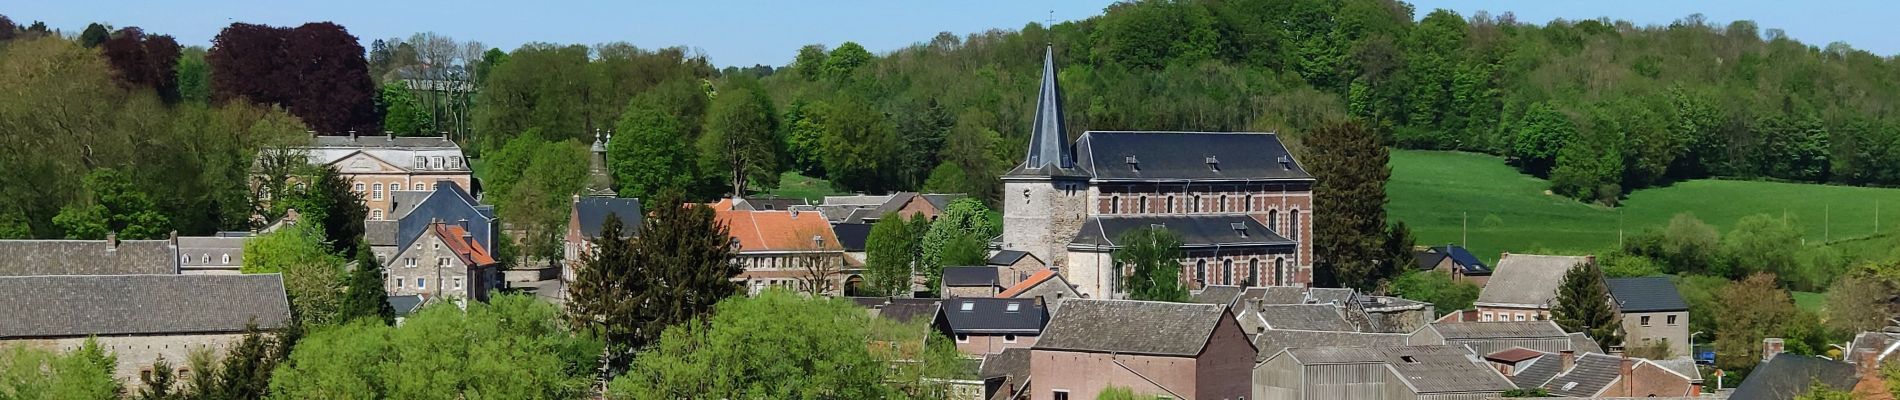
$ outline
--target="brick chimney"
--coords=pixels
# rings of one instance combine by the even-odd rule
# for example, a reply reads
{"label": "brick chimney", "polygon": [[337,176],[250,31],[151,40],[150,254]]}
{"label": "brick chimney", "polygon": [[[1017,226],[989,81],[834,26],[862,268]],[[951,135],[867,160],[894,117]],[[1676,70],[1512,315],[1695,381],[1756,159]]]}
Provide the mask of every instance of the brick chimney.
{"label": "brick chimney", "polygon": [[1621,358],[1619,374],[1624,385],[1624,395],[1633,397],[1636,396],[1634,390],[1636,377],[1633,372],[1635,360],[1625,356]]}
{"label": "brick chimney", "polygon": [[1770,360],[1776,355],[1785,351],[1785,344],[1783,338],[1764,338],[1762,345],[1762,361],[1766,362]]}
{"label": "brick chimney", "polygon": [[1576,355],[1574,350],[1564,350],[1559,353],[1560,365],[1560,371],[1570,371],[1575,365]]}
{"label": "brick chimney", "polygon": [[1867,348],[1857,349],[1853,360],[1856,365],[1856,375],[1863,379],[1880,379],[1881,375],[1880,368],[1879,353],[1873,349]]}

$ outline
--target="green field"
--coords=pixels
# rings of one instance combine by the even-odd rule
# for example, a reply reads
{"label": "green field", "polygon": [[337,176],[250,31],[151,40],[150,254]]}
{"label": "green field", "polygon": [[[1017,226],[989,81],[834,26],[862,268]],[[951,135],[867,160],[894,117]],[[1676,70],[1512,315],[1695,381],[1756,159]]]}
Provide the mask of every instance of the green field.
{"label": "green field", "polygon": [[1805,311],[1818,313],[1821,312],[1825,304],[1825,296],[1823,293],[1811,292],[1793,291],[1790,294],[1798,309]]}
{"label": "green field", "polygon": [[1590,205],[1546,193],[1547,181],[1517,172],[1498,157],[1471,153],[1395,150],[1391,156],[1392,177],[1387,190],[1391,217],[1406,222],[1421,245],[1456,243],[1468,237],[1468,247],[1481,258],[1494,261],[1501,252],[1549,252],[1579,254],[1605,251],[1619,245],[1619,234],[1630,235],[1665,224],[1675,214],[1688,212],[1726,232],[1741,217],[1757,214],[1790,215],[1805,229],[1807,243],[1835,242],[1848,254],[1886,254],[1892,246],[1892,235],[1875,236],[1877,207],[1885,207],[1886,219],[1882,234],[1900,229],[1900,189],[1892,189],[1727,180],[1691,180],[1665,187],[1640,190],[1630,195],[1619,208]]}
{"label": "green field", "polygon": [[787,172],[782,174],[777,188],[765,192],[765,194],[791,198],[802,198],[810,200],[815,204],[828,195],[843,195],[848,193],[840,192],[833,188],[827,180],[804,176],[795,172]]}

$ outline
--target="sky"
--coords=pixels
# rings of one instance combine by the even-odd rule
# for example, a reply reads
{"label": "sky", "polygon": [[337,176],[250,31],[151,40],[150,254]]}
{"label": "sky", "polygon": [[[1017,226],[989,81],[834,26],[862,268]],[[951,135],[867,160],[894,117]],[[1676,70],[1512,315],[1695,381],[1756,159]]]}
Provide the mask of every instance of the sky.
{"label": "sky", "polygon": [[[315,21],[332,21],[343,25],[367,44],[377,38],[405,37],[416,32],[431,31],[508,50],[529,42],[577,43],[592,44],[623,40],[648,49],[682,45],[702,50],[716,66],[785,65],[802,45],[816,43],[831,46],[854,40],[876,53],[898,49],[947,31],[961,35],[995,28],[1016,29],[1032,22],[1078,20],[1101,14],[1109,0],[966,0],[944,1],[801,0],[611,1],[547,1],[341,0],[288,2],[247,0],[128,1],[124,0],[8,0],[0,3],[0,13],[24,24],[40,19],[54,28],[76,33],[95,20],[117,27],[139,26],[149,33],[171,34],[185,45],[209,45],[211,38],[232,21],[289,26]],[[1745,0],[1736,1],[1618,0],[1566,1],[1414,0],[1419,16],[1441,7],[1467,16],[1482,9],[1496,15],[1509,10],[1522,22],[1544,23],[1554,18],[1589,19],[1606,16],[1646,25],[1667,23],[1699,11],[1718,25],[1739,19],[1754,19],[1762,29],[1781,28],[1791,37],[1816,46],[1840,40],[1883,56],[1900,53],[1900,37],[1889,34],[1894,15],[1900,15],[1900,5],[1864,0],[1834,2],[1821,6],[1804,2]]]}

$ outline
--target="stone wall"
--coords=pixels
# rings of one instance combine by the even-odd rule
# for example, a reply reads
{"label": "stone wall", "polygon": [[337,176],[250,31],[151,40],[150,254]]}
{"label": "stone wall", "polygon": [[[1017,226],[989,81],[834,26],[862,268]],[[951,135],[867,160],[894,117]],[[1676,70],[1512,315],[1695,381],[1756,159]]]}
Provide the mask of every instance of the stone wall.
{"label": "stone wall", "polygon": [[1085,221],[1087,210],[1086,203],[1091,190],[1086,181],[1066,179],[1030,179],[1012,178],[1004,181],[1004,192],[999,203],[1003,209],[1003,249],[1026,251],[1056,267],[1068,265],[1066,247]]}
{"label": "stone wall", "polygon": [[392,296],[408,295],[447,296],[468,299],[485,300],[489,291],[494,288],[496,277],[491,269],[470,268],[463,264],[457,255],[434,234],[425,234],[395,258],[385,267],[389,280],[386,284],[387,293]]}
{"label": "stone wall", "polygon": [[[189,355],[196,351],[207,351],[214,355],[221,356],[227,348],[237,343],[244,335],[240,333],[228,334],[208,334],[186,335],[97,337],[100,348],[118,357],[114,375],[129,387],[141,384],[140,373],[147,370],[162,356],[173,368],[184,369],[187,365]],[[0,341],[0,347],[29,347],[65,353],[80,348],[87,338],[62,338],[58,339],[29,339]],[[184,371],[183,376],[188,377],[196,371]]]}
{"label": "stone wall", "polygon": [[[1670,344],[1670,357],[1687,357],[1690,353],[1688,342],[1688,316],[1686,311],[1679,312],[1629,313],[1623,316],[1622,326],[1625,332],[1624,345],[1629,348],[1666,343]],[[1650,324],[1644,325],[1642,319],[1647,316]]]}

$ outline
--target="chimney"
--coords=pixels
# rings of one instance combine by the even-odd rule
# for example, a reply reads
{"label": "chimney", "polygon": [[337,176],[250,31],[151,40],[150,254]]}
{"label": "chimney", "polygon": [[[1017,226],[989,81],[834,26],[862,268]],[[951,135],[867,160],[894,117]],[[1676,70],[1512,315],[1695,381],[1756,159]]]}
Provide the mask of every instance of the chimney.
{"label": "chimney", "polygon": [[385,133],[386,137],[386,141],[393,142],[393,138],[394,136],[392,131],[387,131],[386,129]]}
{"label": "chimney", "polygon": [[1559,353],[1560,363],[1560,371],[1570,371],[1575,365],[1576,354],[1574,350],[1564,350]]}
{"label": "chimney", "polygon": [[1621,358],[1619,374],[1624,384],[1624,390],[1623,394],[1627,396],[1636,397],[1634,390],[1636,377],[1634,376],[1633,371],[1635,360],[1625,356]]}
{"label": "chimney", "polygon": [[357,131],[353,130],[348,130],[348,134],[352,142],[356,141],[357,139]]}
{"label": "chimney", "polygon": [[318,137],[318,133],[313,130],[307,130],[306,132],[311,138],[315,138]]}
{"label": "chimney", "polygon": [[466,231],[468,228],[468,220],[464,218],[458,220],[457,223],[460,227]]}
{"label": "chimney", "polygon": [[120,242],[116,236],[116,232],[108,232],[106,239],[107,242],[110,246],[108,250],[116,250],[119,246]]}
{"label": "chimney", "polygon": [[1764,338],[1762,345],[1762,361],[1766,362],[1770,360],[1777,354],[1784,352],[1785,344],[1783,338]]}
{"label": "chimney", "polygon": [[1880,377],[1880,371],[1881,367],[1878,353],[1873,349],[1863,348],[1857,350],[1853,360],[1856,366],[1856,375],[1863,379],[1874,378]]}
{"label": "chimney", "polygon": [[1596,256],[1594,255],[1586,255],[1585,258],[1587,264],[1595,265],[1596,261]]}

